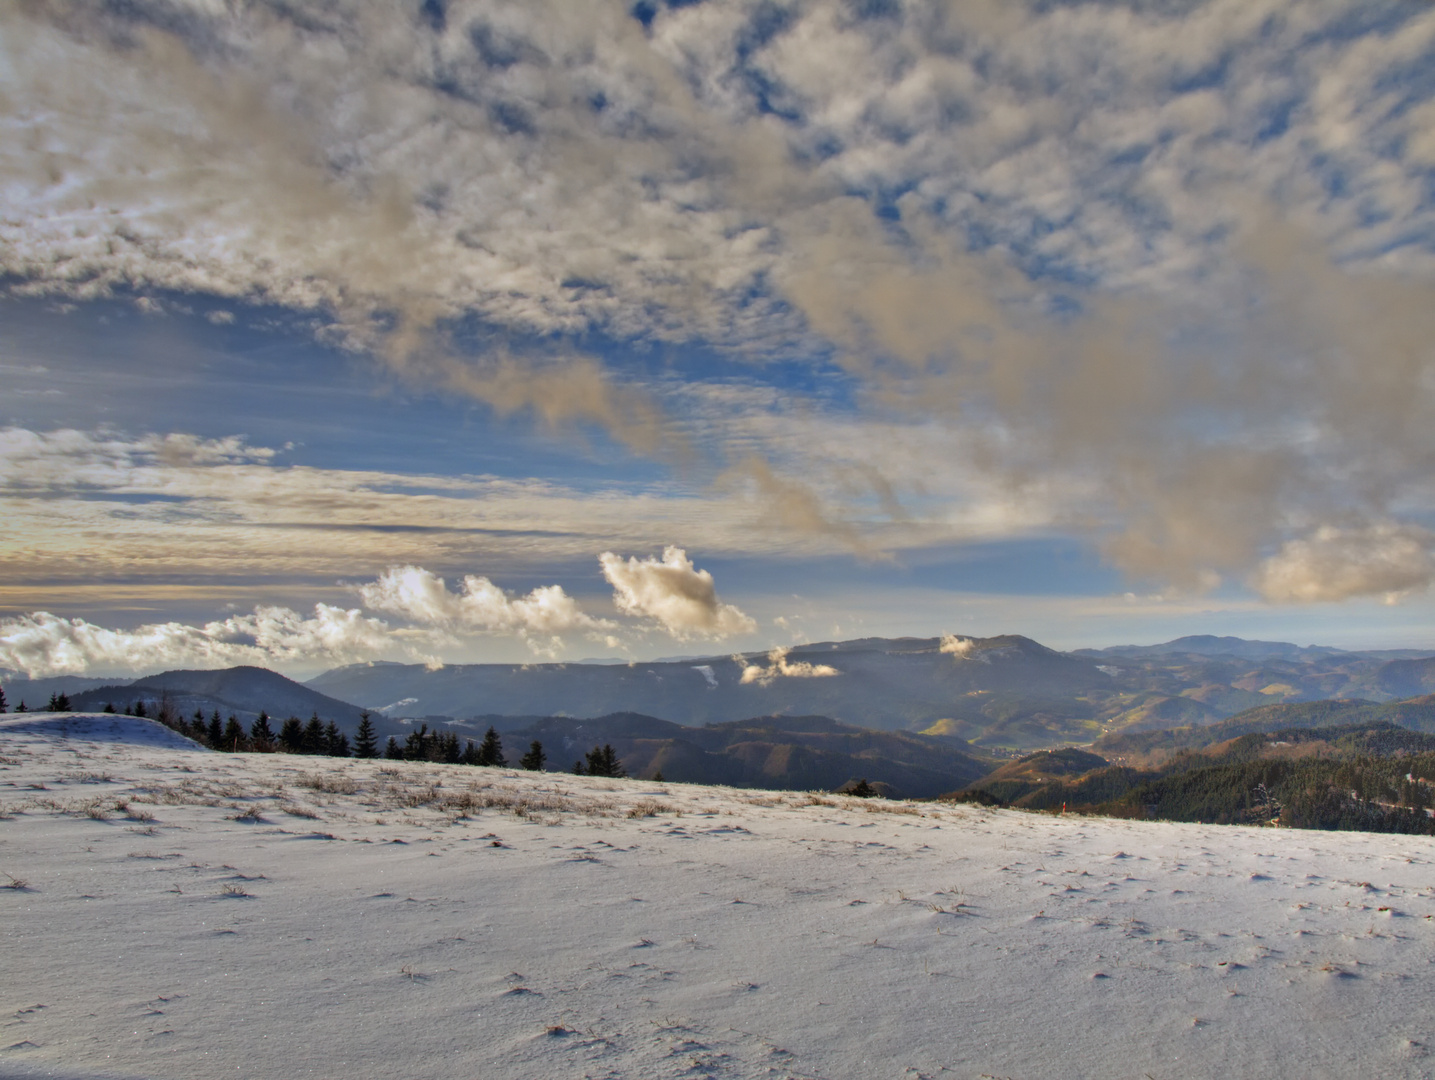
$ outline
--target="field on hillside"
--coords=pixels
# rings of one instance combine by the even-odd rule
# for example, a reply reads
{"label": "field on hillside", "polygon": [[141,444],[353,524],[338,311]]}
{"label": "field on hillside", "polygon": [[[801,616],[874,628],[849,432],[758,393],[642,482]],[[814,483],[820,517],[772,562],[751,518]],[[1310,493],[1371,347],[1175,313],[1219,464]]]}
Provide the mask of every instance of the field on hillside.
{"label": "field on hillside", "polygon": [[0,924],[6,978],[0,981],[0,1077],[514,1078],[1114,1078],[1430,1076],[1435,974],[1435,842],[1432,838],[1149,823],[427,764],[204,752],[156,723],[119,716],[34,714],[0,719]]}

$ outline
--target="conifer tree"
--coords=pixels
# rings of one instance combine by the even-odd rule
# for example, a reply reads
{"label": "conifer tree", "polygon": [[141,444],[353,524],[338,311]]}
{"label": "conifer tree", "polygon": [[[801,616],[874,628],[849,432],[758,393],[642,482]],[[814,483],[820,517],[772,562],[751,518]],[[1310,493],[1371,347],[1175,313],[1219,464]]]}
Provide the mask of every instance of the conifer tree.
{"label": "conifer tree", "polygon": [[539,740],[533,740],[528,750],[519,760],[519,764],[523,769],[533,771],[542,771],[546,763],[546,756],[542,744]]}
{"label": "conifer tree", "polygon": [[47,704],[45,711],[50,712],[54,712],[59,711],[58,700],[57,694],[52,691]]}
{"label": "conifer tree", "polygon": [[22,698],[16,710],[17,713],[25,713],[29,711],[23,699]]}
{"label": "conifer tree", "polygon": [[461,764],[472,766],[476,766],[479,764],[478,755],[478,747],[472,739],[466,739],[464,749],[459,759]]}
{"label": "conifer tree", "polygon": [[207,728],[207,735],[210,746],[215,749],[219,749],[223,741],[224,734],[219,710],[214,709],[210,717]]}
{"label": "conifer tree", "polygon": [[57,696],[57,705],[58,711],[65,712],[69,712],[72,708],[70,700],[66,693],[62,692]]}
{"label": "conifer tree", "polygon": [[394,736],[390,735],[388,738],[384,753],[384,758],[390,760],[401,760],[404,756],[403,750],[398,743]]}
{"label": "conifer tree", "polygon": [[3,687],[0,687],[0,714],[3,714],[7,712],[7,705]]}
{"label": "conifer tree", "polygon": [[461,753],[457,734],[453,732],[441,732],[435,733],[433,746],[431,752],[431,759],[451,764],[459,763],[461,759]]}
{"label": "conifer tree", "polygon": [[283,721],[278,737],[280,751],[296,754],[305,752],[305,732],[303,723],[297,716],[292,716]]}
{"label": "conifer tree", "polygon": [[222,749],[229,752],[236,752],[245,748],[247,741],[244,731],[236,716],[231,715],[225,725],[220,742],[216,745],[216,749]]}
{"label": "conifer tree", "polygon": [[363,759],[372,759],[378,757],[378,747],[369,711],[361,711],[359,726],[357,730],[354,748],[356,757]]}
{"label": "conifer tree", "polygon": [[478,750],[478,765],[502,767],[506,765],[506,759],[503,754],[501,741],[494,727],[490,725]]}
{"label": "conifer tree", "polygon": [[274,734],[270,726],[267,712],[262,710],[250,730],[250,738],[252,749],[259,752],[272,752],[274,748]]}
{"label": "conifer tree", "polygon": [[328,750],[327,740],[324,725],[315,712],[304,727],[301,752],[306,754],[317,755],[327,754]]}
{"label": "conifer tree", "polygon": [[626,770],[610,744],[605,744],[601,747],[596,747],[586,755],[587,775],[620,778],[627,775]]}
{"label": "conifer tree", "polygon": [[147,714],[145,704],[143,699],[138,699],[133,705],[133,716],[140,718],[147,718]]}
{"label": "conifer tree", "polygon": [[421,761],[428,760],[431,747],[432,739],[429,735],[426,723],[422,723],[419,731],[411,731],[406,737],[402,755],[405,759],[413,761]]}
{"label": "conifer tree", "polygon": [[340,730],[335,722],[331,720],[326,724],[325,733],[326,752],[331,757],[350,757],[349,741],[345,733]]}
{"label": "conifer tree", "polygon": [[106,703],[102,711],[107,714],[116,714],[116,709],[113,702],[106,702]]}

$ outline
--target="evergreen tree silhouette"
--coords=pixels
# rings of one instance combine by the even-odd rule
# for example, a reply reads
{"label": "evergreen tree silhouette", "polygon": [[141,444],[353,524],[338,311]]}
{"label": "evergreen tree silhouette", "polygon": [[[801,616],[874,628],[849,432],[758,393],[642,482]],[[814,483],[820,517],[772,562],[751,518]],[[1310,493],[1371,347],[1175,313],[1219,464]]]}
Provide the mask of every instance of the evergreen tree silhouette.
{"label": "evergreen tree silhouette", "polygon": [[326,724],[325,733],[326,751],[329,756],[336,757],[350,757],[350,751],[349,739],[338,727],[336,723],[331,720]]}
{"label": "evergreen tree silhouette", "polygon": [[50,712],[55,712],[59,711],[58,700],[57,694],[52,691],[47,704],[45,711]]}
{"label": "evergreen tree silhouette", "polygon": [[519,764],[523,769],[533,771],[542,771],[546,763],[546,756],[542,744],[539,740],[533,740],[528,750],[519,760]]}
{"label": "evergreen tree silhouette", "polygon": [[490,725],[478,750],[478,764],[484,766],[506,766],[506,759],[503,753],[501,741],[494,727]]}
{"label": "evergreen tree silhouette", "polygon": [[23,699],[22,698],[16,710],[17,713],[25,713],[29,711]]}
{"label": "evergreen tree silhouette", "polygon": [[133,716],[141,718],[147,718],[147,714],[145,704],[143,699],[138,699],[133,705]]}
{"label": "evergreen tree silhouette", "polygon": [[113,702],[106,702],[106,703],[102,711],[107,714],[116,714],[116,709]]}
{"label": "evergreen tree silhouette", "polygon": [[304,728],[301,748],[300,752],[312,755],[322,755],[328,753],[328,744],[324,725],[315,711]]}
{"label": "evergreen tree silhouette", "polygon": [[2,687],[0,687],[0,714],[3,714],[7,712],[7,704],[4,692]]}
{"label": "evergreen tree silhouette", "polygon": [[406,760],[419,761],[428,760],[431,747],[432,739],[429,735],[426,723],[422,723],[419,731],[411,731],[406,737],[402,755]]}
{"label": "evergreen tree silhouette", "polygon": [[354,746],[355,756],[362,759],[372,759],[378,757],[378,749],[377,742],[369,712],[365,710],[361,712]]}
{"label": "evergreen tree silhouette", "polygon": [[627,773],[621,761],[610,744],[595,748],[586,755],[587,775],[616,778],[626,777]]}
{"label": "evergreen tree silhouette", "polygon": [[394,736],[389,736],[387,742],[384,753],[384,758],[390,760],[402,760],[404,756],[403,751]]}
{"label": "evergreen tree silhouette", "polygon": [[296,754],[304,752],[305,734],[303,722],[294,715],[283,721],[278,737],[279,748],[284,752]]}
{"label": "evergreen tree silhouette", "polygon": [[210,717],[207,728],[207,733],[209,744],[213,749],[219,749],[222,745],[224,734],[219,710],[214,709]]}
{"label": "evergreen tree silhouette", "polygon": [[452,732],[435,733],[433,746],[431,752],[431,759],[451,764],[459,763],[461,759],[461,753],[457,734]]}
{"label": "evergreen tree silhouette", "polygon": [[216,748],[231,752],[244,750],[248,742],[243,729],[235,716],[231,715],[225,725],[222,737]]}
{"label": "evergreen tree silhouette", "polygon": [[252,749],[259,752],[272,752],[274,748],[274,734],[269,724],[268,713],[262,710],[250,730],[250,740]]}

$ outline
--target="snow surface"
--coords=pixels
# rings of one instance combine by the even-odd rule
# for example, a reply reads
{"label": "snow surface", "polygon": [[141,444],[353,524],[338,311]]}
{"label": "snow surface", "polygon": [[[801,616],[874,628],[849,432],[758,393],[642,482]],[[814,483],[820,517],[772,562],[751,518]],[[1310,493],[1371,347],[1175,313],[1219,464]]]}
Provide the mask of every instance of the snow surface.
{"label": "snow surface", "polygon": [[435,765],[209,753],[151,722],[122,717],[33,715],[0,719],[0,875],[0,1016],[0,1077],[461,1077],[466,1078],[685,1077],[962,1078],[1424,1077],[1432,1074],[1435,842],[1428,838],[1132,822]]}

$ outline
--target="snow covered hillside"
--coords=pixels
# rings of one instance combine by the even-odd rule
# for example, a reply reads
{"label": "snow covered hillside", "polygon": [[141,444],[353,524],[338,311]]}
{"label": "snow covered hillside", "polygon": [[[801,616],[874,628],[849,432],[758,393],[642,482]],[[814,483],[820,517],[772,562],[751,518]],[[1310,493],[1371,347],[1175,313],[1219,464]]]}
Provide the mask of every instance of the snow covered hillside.
{"label": "snow covered hillside", "polygon": [[207,753],[148,720],[33,714],[0,721],[0,1077],[535,1078],[1115,1078],[1431,1076],[1435,979],[1435,841],[1429,838],[1144,823],[399,762]]}

